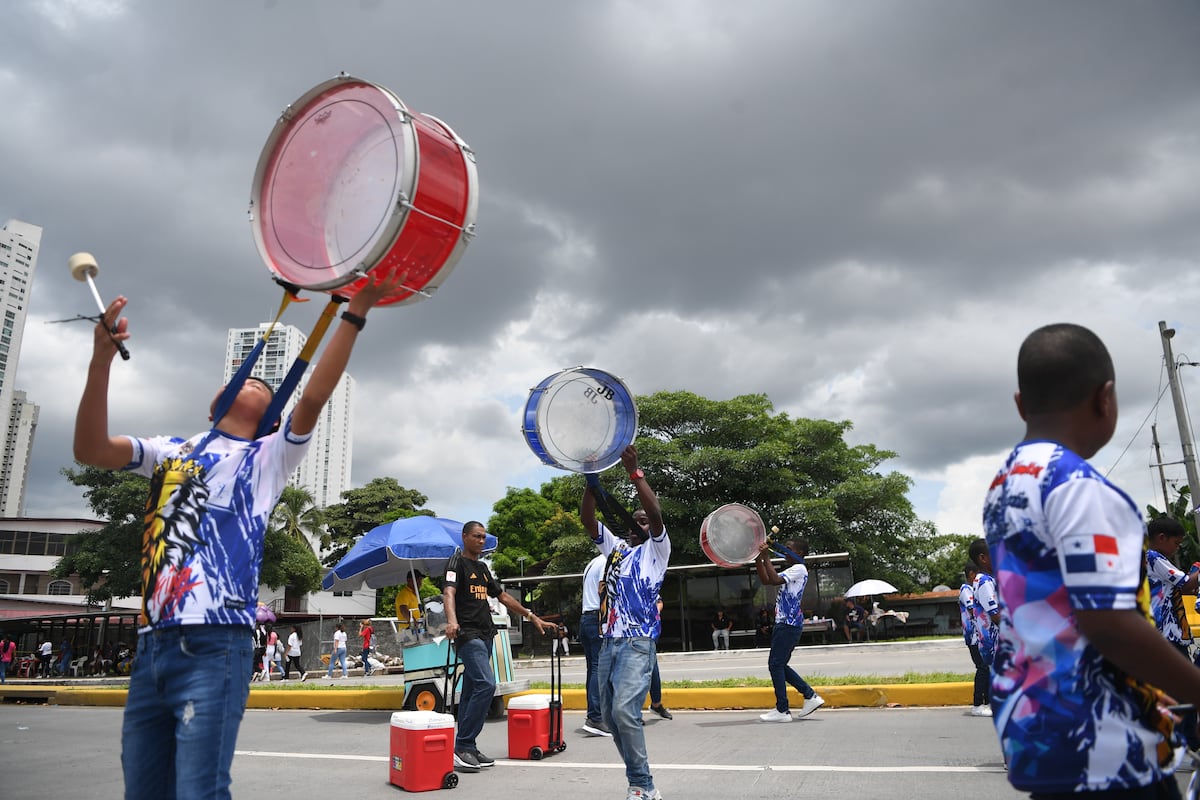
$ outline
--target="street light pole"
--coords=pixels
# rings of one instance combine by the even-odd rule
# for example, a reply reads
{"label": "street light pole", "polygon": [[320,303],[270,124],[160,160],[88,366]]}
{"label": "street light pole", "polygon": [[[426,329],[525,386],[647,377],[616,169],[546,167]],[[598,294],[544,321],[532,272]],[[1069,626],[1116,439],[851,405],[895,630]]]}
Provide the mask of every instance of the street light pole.
{"label": "street light pole", "polygon": [[520,565],[520,572],[522,579],[524,576],[524,564],[528,557],[521,556],[523,557],[517,557]]}

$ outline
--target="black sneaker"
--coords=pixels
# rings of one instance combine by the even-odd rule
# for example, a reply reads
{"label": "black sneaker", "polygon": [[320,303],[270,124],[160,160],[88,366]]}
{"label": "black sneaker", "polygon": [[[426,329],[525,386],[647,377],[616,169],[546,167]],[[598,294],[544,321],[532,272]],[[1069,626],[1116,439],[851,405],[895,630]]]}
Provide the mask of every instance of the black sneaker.
{"label": "black sneaker", "polygon": [[592,736],[611,737],[612,733],[606,724],[601,720],[596,721],[586,720],[583,726],[583,730]]}
{"label": "black sneaker", "polygon": [[673,715],[671,713],[662,703],[650,706],[651,710],[663,719],[669,720],[673,719]]}
{"label": "black sneaker", "polygon": [[462,749],[456,749],[454,755],[454,768],[463,772],[479,772],[481,768],[475,754],[470,751]]}
{"label": "black sneaker", "polygon": [[495,759],[488,756],[480,751],[477,750],[472,753],[480,767],[491,767],[495,765]]}

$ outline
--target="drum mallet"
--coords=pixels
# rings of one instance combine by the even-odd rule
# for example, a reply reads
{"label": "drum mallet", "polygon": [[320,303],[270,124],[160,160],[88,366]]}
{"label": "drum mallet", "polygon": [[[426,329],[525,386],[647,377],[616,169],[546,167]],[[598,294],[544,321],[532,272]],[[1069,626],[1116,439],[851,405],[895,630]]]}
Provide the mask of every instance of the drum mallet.
{"label": "drum mallet", "polygon": [[[103,322],[106,307],[101,298],[95,285],[94,278],[98,273],[98,266],[92,254],[85,252],[80,252],[71,256],[68,261],[68,267],[73,277],[78,281],[87,283],[98,307],[100,314],[99,321]],[[123,342],[117,341],[115,343],[123,360],[129,360],[130,355]],[[111,333],[117,333],[117,326],[113,325]]]}

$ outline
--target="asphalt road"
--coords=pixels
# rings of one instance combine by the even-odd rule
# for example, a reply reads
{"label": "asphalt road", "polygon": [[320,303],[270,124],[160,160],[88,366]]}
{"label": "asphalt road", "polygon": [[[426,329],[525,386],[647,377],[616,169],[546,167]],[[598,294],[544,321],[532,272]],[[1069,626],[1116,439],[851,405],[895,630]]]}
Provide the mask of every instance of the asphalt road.
{"label": "asphalt road", "polygon": [[[754,712],[677,712],[673,721],[647,716],[647,743],[656,784],[667,800],[726,800],[735,797],[961,800],[964,796],[998,799],[1024,797],[1008,786],[990,720],[967,716],[965,708],[881,709],[822,709],[807,720],[783,724],[761,723]],[[388,783],[391,724],[389,712],[249,710],[243,724],[233,767],[234,797],[278,797],[281,785],[295,798],[390,798],[402,796],[402,790]],[[6,800],[84,797],[100,800],[122,797],[119,751],[120,708],[3,705],[0,709],[0,780]],[[507,721],[488,721],[479,741],[481,749],[499,759],[496,766],[480,774],[460,774],[460,785],[451,791],[466,797],[566,796],[576,800],[614,800],[625,796],[624,771],[611,740],[581,735],[582,712],[565,712],[567,749],[541,761],[507,760]]]}

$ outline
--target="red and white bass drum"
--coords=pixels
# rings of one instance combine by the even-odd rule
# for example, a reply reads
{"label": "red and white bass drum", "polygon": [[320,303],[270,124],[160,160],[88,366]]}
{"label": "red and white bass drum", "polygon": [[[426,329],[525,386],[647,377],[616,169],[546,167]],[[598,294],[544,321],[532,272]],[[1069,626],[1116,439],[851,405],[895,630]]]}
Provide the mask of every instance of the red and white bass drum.
{"label": "red and white bass drum", "polygon": [[408,273],[403,287],[382,300],[379,305],[410,303],[432,295],[456,265],[474,234],[478,202],[477,170],[473,151],[449,126],[437,118],[408,109],[400,98],[382,86],[343,74],[310,89],[282,113],[261,152],[252,187],[250,218],[256,245],[268,268],[281,280],[300,287],[350,297],[366,282],[366,276],[376,270],[387,272],[397,265]]}

